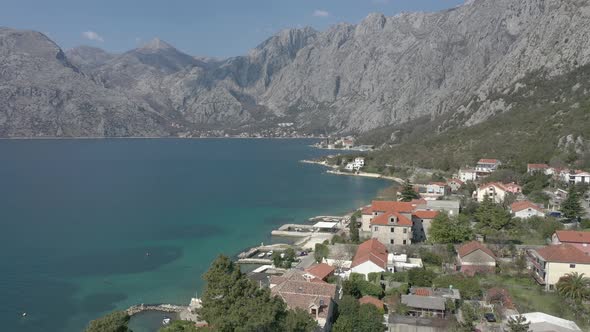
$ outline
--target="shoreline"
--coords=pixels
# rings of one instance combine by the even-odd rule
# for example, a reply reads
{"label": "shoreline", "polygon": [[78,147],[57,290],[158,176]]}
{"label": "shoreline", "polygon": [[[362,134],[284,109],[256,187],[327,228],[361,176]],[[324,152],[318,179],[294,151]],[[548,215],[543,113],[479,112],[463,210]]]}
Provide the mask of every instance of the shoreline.
{"label": "shoreline", "polygon": [[405,181],[401,178],[390,176],[386,176],[378,173],[362,172],[343,172],[338,170],[337,167],[328,164],[324,161],[310,160],[300,160],[301,163],[310,164],[314,164],[323,166],[329,168],[326,173],[335,175],[354,176],[379,179],[384,179],[392,181],[401,184]]}

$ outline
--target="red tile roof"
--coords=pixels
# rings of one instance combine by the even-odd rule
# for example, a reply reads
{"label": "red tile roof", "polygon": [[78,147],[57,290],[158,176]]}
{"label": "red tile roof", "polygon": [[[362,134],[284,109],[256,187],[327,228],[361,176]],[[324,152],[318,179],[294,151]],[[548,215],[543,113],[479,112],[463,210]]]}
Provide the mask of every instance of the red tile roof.
{"label": "red tile roof", "polygon": [[413,222],[406,217],[397,212],[393,211],[395,212],[388,212],[377,216],[371,220],[371,225],[389,225],[389,221],[391,217],[396,217],[397,221],[396,225],[401,226],[405,226],[409,227],[413,226]]}
{"label": "red tile roof", "polygon": [[447,185],[447,183],[445,182],[430,182],[429,185],[436,185],[444,187],[448,186]]}
{"label": "red tile roof", "polygon": [[414,204],[411,202],[386,201],[385,201],[373,201],[371,206],[372,212],[386,212],[390,211],[405,212],[412,212],[414,208]]}
{"label": "red tile roof", "polygon": [[512,212],[516,212],[524,210],[530,208],[536,210],[540,212],[544,211],[538,206],[527,200],[522,200],[524,201],[518,201],[511,204],[511,208]]}
{"label": "red tile roof", "polygon": [[590,255],[587,254],[573,246],[569,244],[562,244],[558,245],[553,245],[544,247],[540,249],[536,249],[537,254],[542,257],[545,261],[550,262],[567,263],[571,263],[590,264]]}
{"label": "red tile roof", "polygon": [[384,307],[384,302],[375,297],[366,295],[362,297],[358,300],[360,304],[371,304],[375,306],[380,309],[383,309]]}
{"label": "red tile roof", "polygon": [[432,294],[431,289],[427,288],[414,288],[414,295],[421,296],[431,296]]}
{"label": "red tile roof", "polygon": [[306,269],[306,272],[314,276],[319,279],[324,279],[330,275],[335,271],[335,268],[327,264],[323,263],[309,267],[311,268]]}
{"label": "red tile roof", "polygon": [[481,243],[477,241],[472,241],[465,244],[458,248],[457,252],[458,252],[459,257],[464,257],[477,250],[481,250],[482,251],[490,256],[495,259],[495,256],[493,252],[488,248]]}
{"label": "red tile roof", "polygon": [[437,211],[428,211],[423,210],[419,211],[416,211],[412,214],[418,218],[423,219],[433,219],[440,213]]}
{"label": "red tile roof", "polygon": [[386,270],[387,264],[387,259],[388,253],[386,247],[376,239],[370,239],[360,244],[354,257],[352,262],[351,267],[355,267],[368,261],[370,261]]}
{"label": "red tile roof", "polygon": [[561,230],[557,230],[556,233],[557,237],[561,243],[590,243],[590,232],[581,231]]}
{"label": "red tile roof", "polygon": [[480,163],[484,163],[488,164],[486,163],[494,164],[498,163],[498,160],[496,159],[481,159],[477,162]]}

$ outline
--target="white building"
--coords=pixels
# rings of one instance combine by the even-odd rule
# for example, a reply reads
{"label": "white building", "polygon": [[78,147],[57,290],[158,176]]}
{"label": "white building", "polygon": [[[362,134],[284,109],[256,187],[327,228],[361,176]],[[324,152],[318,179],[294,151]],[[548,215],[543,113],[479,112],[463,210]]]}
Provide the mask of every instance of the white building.
{"label": "white building", "polygon": [[475,181],[477,178],[477,171],[476,173],[475,169],[460,169],[458,175],[459,179],[464,182],[471,181]]}
{"label": "white building", "polygon": [[511,213],[516,217],[523,219],[529,218],[533,216],[544,217],[545,215],[543,209],[538,206],[527,200],[520,201],[514,202],[511,206]]}
{"label": "white building", "polygon": [[386,247],[376,239],[371,239],[362,243],[358,248],[351,265],[351,272],[362,274],[367,278],[369,273],[378,272],[386,272],[388,253]]}
{"label": "white building", "polygon": [[480,175],[484,176],[495,171],[501,164],[500,160],[494,159],[480,159],[476,165],[476,169],[475,167],[476,172],[480,173]]}
{"label": "white building", "polygon": [[[526,319],[526,322],[530,324],[529,329],[530,332],[545,332],[549,331],[566,332],[580,332],[582,331],[575,322],[550,315],[540,312],[534,312],[530,313],[526,313],[521,315]],[[513,315],[508,318],[516,319],[520,315]]]}
{"label": "white building", "polygon": [[504,201],[507,191],[503,184],[497,183],[489,183],[487,184],[482,184],[477,190],[476,194],[476,198],[478,202],[484,202],[485,197],[489,197],[494,203],[500,204]]}
{"label": "white building", "polygon": [[353,162],[353,164],[354,168],[358,170],[359,169],[365,166],[365,159],[362,157],[356,157]]}

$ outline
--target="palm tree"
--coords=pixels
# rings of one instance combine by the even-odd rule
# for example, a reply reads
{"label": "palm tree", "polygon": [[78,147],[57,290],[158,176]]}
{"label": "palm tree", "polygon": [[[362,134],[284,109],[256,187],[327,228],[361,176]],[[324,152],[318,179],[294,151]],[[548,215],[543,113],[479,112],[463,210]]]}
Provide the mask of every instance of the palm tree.
{"label": "palm tree", "polygon": [[584,273],[572,272],[560,278],[556,286],[558,293],[566,298],[574,300],[582,300],[588,297],[589,293],[590,279],[585,277]]}

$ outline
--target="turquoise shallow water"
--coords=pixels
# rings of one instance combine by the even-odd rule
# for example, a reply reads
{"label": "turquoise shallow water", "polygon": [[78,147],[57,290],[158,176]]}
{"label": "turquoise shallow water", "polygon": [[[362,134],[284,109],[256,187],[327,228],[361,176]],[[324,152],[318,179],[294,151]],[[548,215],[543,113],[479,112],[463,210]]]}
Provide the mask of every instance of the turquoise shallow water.
{"label": "turquoise shallow water", "polygon": [[[217,254],[234,255],[246,247],[270,240],[270,230],[284,222],[301,222],[314,215],[342,213],[369,201],[377,191],[388,184],[382,180],[327,175],[321,166],[298,163],[300,159],[316,157],[326,153],[309,147],[310,140],[217,140],[131,139],[127,140],[0,140],[0,318],[6,331],[81,331],[89,320],[109,311],[140,303],[187,303],[192,295],[202,287],[201,275]],[[29,314],[25,319],[19,316],[24,310]],[[159,319],[146,315],[148,321]],[[137,322],[138,330],[145,322]]]}

